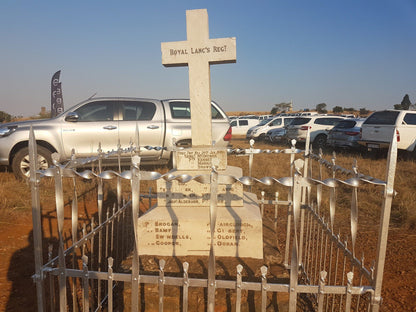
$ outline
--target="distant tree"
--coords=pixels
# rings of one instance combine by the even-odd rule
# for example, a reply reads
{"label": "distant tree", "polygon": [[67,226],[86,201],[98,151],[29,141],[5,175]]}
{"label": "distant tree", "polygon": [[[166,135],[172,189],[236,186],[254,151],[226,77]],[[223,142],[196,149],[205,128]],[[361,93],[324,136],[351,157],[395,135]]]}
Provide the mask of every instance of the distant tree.
{"label": "distant tree", "polygon": [[270,114],[274,115],[278,113],[279,112],[277,107],[273,107],[271,110]]}
{"label": "distant tree", "polygon": [[344,109],[343,108],[339,106],[335,106],[333,109],[333,113],[342,113]]}
{"label": "distant tree", "polygon": [[271,114],[276,114],[278,112],[282,112],[289,111],[291,108],[292,105],[289,101],[289,103],[282,102],[278,104],[274,104],[274,106],[271,111]]}
{"label": "distant tree", "polygon": [[412,105],[408,94],[406,94],[403,98],[400,104],[394,104],[394,109],[399,110],[409,110],[409,109]]}
{"label": "distant tree", "polygon": [[402,102],[401,103],[402,109],[404,110],[408,110],[411,105],[411,100],[410,102],[409,96],[407,93],[403,98]]}
{"label": "distant tree", "polygon": [[344,108],[344,111],[350,112],[354,112],[356,110],[353,108]]}
{"label": "distant tree", "polygon": [[9,114],[3,111],[0,111],[0,122],[10,122],[12,118],[13,117]]}
{"label": "distant tree", "polygon": [[321,104],[317,104],[316,107],[316,111],[321,114],[323,114],[327,113],[326,105],[327,107],[326,103],[319,103]]}
{"label": "distant tree", "polygon": [[369,114],[369,110],[368,110],[365,108],[360,108],[359,112],[360,116],[365,116]]}
{"label": "distant tree", "polygon": [[41,111],[39,114],[39,117],[43,119],[50,118],[51,118],[51,112],[46,110],[46,109],[47,108],[43,107],[42,106]]}

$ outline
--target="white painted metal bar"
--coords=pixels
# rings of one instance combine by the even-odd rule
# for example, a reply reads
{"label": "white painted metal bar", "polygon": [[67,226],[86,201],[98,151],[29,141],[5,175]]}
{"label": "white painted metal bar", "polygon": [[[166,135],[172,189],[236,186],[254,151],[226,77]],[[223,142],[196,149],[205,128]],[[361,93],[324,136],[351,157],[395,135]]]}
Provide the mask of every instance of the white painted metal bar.
{"label": "white painted metal bar", "polygon": [[184,312],[188,312],[189,288],[189,278],[188,274],[189,264],[188,262],[184,262],[183,265],[183,272],[184,270],[183,277],[183,292],[182,311]]}
{"label": "white painted metal bar", "polygon": [[215,230],[217,215],[217,203],[218,181],[218,173],[216,170],[216,165],[218,164],[213,164],[210,177],[210,204],[209,208],[210,220],[210,248],[208,268],[208,305],[207,312],[214,312],[215,308],[215,295],[216,281],[215,283],[216,267],[214,242],[215,236]]}
{"label": "white painted metal bar", "polygon": [[33,128],[30,125],[29,140],[29,155],[30,171],[29,169],[31,190],[32,210],[33,236],[35,271],[34,280],[36,284],[36,289],[37,305],[38,311],[44,311],[45,307],[44,306],[45,300],[44,293],[44,289],[42,281],[43,278],[41,269],[42,263],[42,233],[41,212],[39,188],[39,175],[37,172],[37,165],[38,161],[36,140]]}

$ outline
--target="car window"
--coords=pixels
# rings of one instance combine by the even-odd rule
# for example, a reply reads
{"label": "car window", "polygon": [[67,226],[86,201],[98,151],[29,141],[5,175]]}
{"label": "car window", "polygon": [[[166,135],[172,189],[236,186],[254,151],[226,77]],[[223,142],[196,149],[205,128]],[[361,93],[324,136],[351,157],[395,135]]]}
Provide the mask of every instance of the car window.
{"label": "car window", "polygon": [[237,120],[233,120],[230,125],[231,127],[235,127],[237,124]]}
{"label": "car window", "polygon": [[291,122],[292,122],[294,118],[285,118],[284,120],[284,124],[285,126],[291,124]]}
{"label": "car window", "polygon": [[[177,119],[190,119],[191,117],[191,112],[190,105],[189,101],[173,101],[169,103],[172,118]],[[220,111],[212,105],[211,104],[211,109],[212,119],[223,119],[223,117]]]}
{"label": "car window", "polygon": [[416,125],[416,114],[410,113],[406,113],[405,117],[404,118],[404,122],[409,125]]}
{"label": "car window", "polygon": [[303,125],[307,123],[312,119],[310,118],[306,118],[301,117],[297,118],[294,118],[291,124],[291,126],[296,125]]}
{"label": "car window", "polygon": [[216,108],[212,105],[211,104],[211,109],[212,119],[223,119],[223,117],[221,113],[219,113],[221,112],[216,109],[218,108]]}
{"label": "car window", "polygon": [[330,118],[326,117],[324,118],[316,118],[314,123],[316,124],[325,125],[334,125],[342,120],[338,118]]}
{"label": "car window", "polygon": [[347,129],[355,127],[356,123],[356,121],[350,120],[342,120],[344,121],[340,121],[335,127],[335,128],[342,129]]}
{"label": "car window", "polygon": [[128,101],[124,101],[120,103],[122,104],[123,120],[127,121],[146,120],[152,120],[156,110],[156,108],[155,104],[150,102]]}
{"label": "car window", "polygon": [[170,107],[172,118],[190,119],[191,114],[190,111],[190,104],[191,103],[187,102],[173,101],[175,102],[170,102]]}
{"label": "car window", "polygon": [[395,124],[399,111],[380,111],[374,113],[368,117],[366,121],[363,123],[368,124],[376,124],[393,125]]}
{"label": "car window", "polygon": [[282,120],[283,119],[280,118],[276,119],[272,122],[270,126],[277,126],[282,124]]}
{"label": "car window", "polygon": [[115,101],[95,101],[86,104],[82,106],[75,110],[79,117],[78,121],[81,122],[106,121],[112,121],[114,117],[114,113]]}
{"label": "car window", "polygon": [[242,126],[247,126],[248,124],[248,120],[239,120],[239,125]]}

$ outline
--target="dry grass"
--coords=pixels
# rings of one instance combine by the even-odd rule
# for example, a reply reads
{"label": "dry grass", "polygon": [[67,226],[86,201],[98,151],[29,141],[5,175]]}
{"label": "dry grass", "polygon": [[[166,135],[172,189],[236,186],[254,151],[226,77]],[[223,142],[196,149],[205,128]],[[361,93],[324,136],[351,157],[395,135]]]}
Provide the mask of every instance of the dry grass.
{"label": "dry grass", "polygon": [[[392,204],[391,224],[395,226],[404,226],[410,229],[416,229],[416,213],[414,206],[416,199],[416,186],[413,175],[416,171],[416,164],[415,159],[401,156],[398,161],[395,182],[395,189],[397,193]],[[30,187],[27,183],[16,180],[12,173],[8,172],[3,169],[0,173],[0,223],[6,219],[17,217],[22,213],[30,213],[31,205]],[[281,153],[279,154],[258,154],[254,156],[252,175],[258,178],[269,176],[277,178],[290,176],[289,166],[290,155]],[[336,163],[348,169],[352,168],[353,160],[357,159],[359,172],[384,180],[386,173],[386,159],[382,157],[377,158],[355,154],[341,153],[336,155]],[[369,218],[375,220],[379,217],[382,199],[382,191],[381,187],[365,186],[359,190],[359,198],[360,218],[365,221]],[[253,186],[253,192],[259,195],[261,190],[265,191],[267,198],[275,198],[275,192],[279,192],[279,199],[287,199],[287,189],[279,185],[267,186],[258,183]],[[54,197],[54,187],[52,179],[42,179],[41,192],[41,200],[53,205]],[[337,206],[344,207],[336,213],[348,215],[351,197],[351,192],[347,189],[343,192],[337,192]],[[229,165],[243,167],[243,174],[248,176],[248,157],[231,155],[228,161]],[[232,141],[233,148],[249,148],[248,141],[242,138],[237,138]],[[284,149],[289,147],[284,145],[269,145],[262,143],[256,143],[254,148],[267,149]],[[90,183],[86,183],[78,189],[79,194],[94,186]],[[147,192],[149,186],[155,191],[155,184],[148,183],[142,186],[142,191]],[[166,173],[166,168],[156,167],[147,169]],[[326,152],[325,158],[331,161],[332,153]],[[330,177],[330,172],[324,173],[324,178]],[[324,193],[324,204],[328,197],[328,193]],[[300,158],[302,154],[298,154],[296,158]],[[339,177],[344,180],[349,177]],[[65,198],[69,200],[70,193]],[[71,183],[70,179],[65,183]],[[318,168],[313,169],[316,173]]]}
{"label": "dry grass", "polygon": [[[395,190],[397,193],[392,203],[391,222],[391,226],[404,226],[410,229],[416,229],[416,210],[413,208],[416,201],[416,183],[413,182],[416,171],[416,163],[415,159],[405,154],[399,154],[399,158],[397,164],[395,180]],[[386,180],[386,159],[385,155],[377,156],[370,154],[351,153],[343,152],[336,154],[335,160],[337,164],[347,169],[352,169],[355,159],[357,162],[359,172],[382,180]],[[269,176],[276,177],[290,176],[289,167],[290,156],[286,154],[259,154],[254,156],[252,175],[258,178]],[[375,187],[372,185],[363,185],[359,190],[358,196],[358,201],[360,213],[360,221],[366,222],[371,220],[376,223],[380,216],[383,196],[381,187]],[[337,213],[345,214],[346,216],[350,213],[351,191],[347,187],[342,187],[342,191],[337,191],[337,207],[341,208]],[[274,197],[274,193],[278,190],[280,199],[285,199],[288,192],[278,185],[271,186],[255,185],[252,190],[259,194],[261,190],[265,190],[267,197]],[[229,156],[229,165],[241,166],[244,171],[244,175],[248,174],[248,157],[234,156]],[[256,143],[254,148],[267,149],[284,149],[289,147],[285,145],[270,145],[262,143]],[[233,148],[249,148],[247,140],[241,138],[232,140]],[[324,159],[331,161],[333,156],[332,151],[324,151]],[[328,204],[329,192],[324,190],[323,205]],[[332,173],[328,170],[324,170],[323,179],[332,177]],[[351,177],[337,174],[337,178],[345,180]],[[313,169],[316,174],[319,170],[316,164]],[[295,158],[300,158],[302,154],[298,154]]]}

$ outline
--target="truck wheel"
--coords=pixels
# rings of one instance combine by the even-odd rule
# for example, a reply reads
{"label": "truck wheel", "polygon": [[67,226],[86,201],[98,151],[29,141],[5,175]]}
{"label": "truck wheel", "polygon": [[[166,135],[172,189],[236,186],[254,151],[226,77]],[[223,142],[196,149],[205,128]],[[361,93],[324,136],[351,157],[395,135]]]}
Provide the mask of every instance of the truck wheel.
{"label": "truck wheel", "polygon": [[[13,158],[12,163],[12,170],[17,179],[27,180],[30,176],[29,147],[24,147],[17,152]],[[51,152],[47,149],[43,147],[38,145],[37,148],[37,155],[38,163],[36,169],[39,170],[44,170],[50,167],[52,163]]]}
{"label": "truck wheel", "polygon": [[317,148],[321,148],[325,146],[327,139],[326,135],[322,134],[321,134],[317,136],[313,142],[314,147]]}

